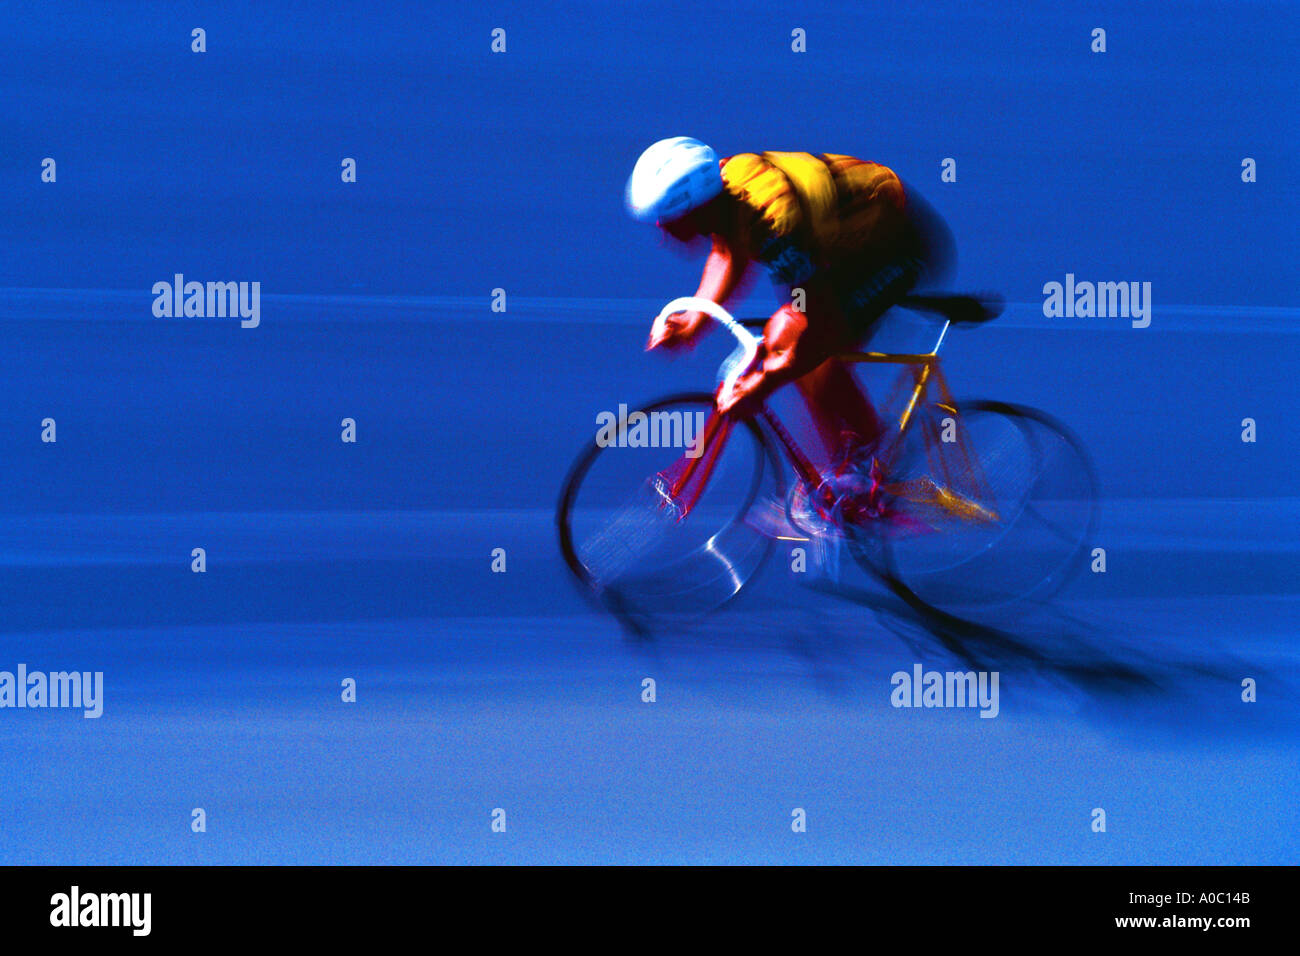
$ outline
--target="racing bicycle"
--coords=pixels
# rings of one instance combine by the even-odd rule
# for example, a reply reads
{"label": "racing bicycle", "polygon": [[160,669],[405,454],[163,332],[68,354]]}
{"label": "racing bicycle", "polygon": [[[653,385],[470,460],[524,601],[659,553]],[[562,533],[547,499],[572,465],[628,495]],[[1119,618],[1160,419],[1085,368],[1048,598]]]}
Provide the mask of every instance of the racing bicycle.
{"label": "racing bicycle", "polygon": [[[932,298],[906,297],[899,305],[920,312],[938,312],[943,321],[932,349],[921,353],[852,352],[837,357],[855,367],[886,366],[894,381],[881,407],[887,430],[868,455],[853,464],[858,481],[829,481],[768,402],[746,419],[717,413],[713,392],[675,394],[647,403],[620,422],[618,440],[599,434],[577,456],[560,495],[556,516],[561,552],[584,591],[627,623],[644,622],[665,613],[706,614],[735,597],[752,581],[779,540],[791,548],[828,545],[837,555],[846,549],[858,566],[916,609],[967,618],[1051,597],[1080,567],[1097,526],[1099,494],[1095,471],[1083,446],[1068,428],[1038,409],[996,400],[955,401],[940,368],[939,352],[951,326],[985,320],[989,314],[934,309]],[[692,309],[711,315],[738,343],[718,372],[726,390],[756,361],[763,319],[738,320],[710,300],[684,296],[666,304],[660,318]],[[788,533],[774,535],[755,518],[774,501],[783,503]]]}

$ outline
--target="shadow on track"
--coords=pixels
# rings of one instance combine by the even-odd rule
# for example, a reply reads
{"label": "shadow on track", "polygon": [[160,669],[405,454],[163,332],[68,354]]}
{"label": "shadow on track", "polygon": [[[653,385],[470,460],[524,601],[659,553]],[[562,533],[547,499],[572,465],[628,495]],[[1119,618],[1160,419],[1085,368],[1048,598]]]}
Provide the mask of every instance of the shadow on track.
{"label": "shadow on track", "polygon": [[[888,693],[881,677],[917,661],[929,668],[1000,672],[1005,700],[1035,710],[1066,710],[1125,734],[1165,728],[1171,733],[1203,736],[1240,731],[1243,721],[1254,725],[1262,710],[1241,706],[1242,675],[1268,682],[1282,698],[1295,696],[1286,679],[1219,647],[1191,650],[1192,636],[1093,621],[1055,602],[1019,609],[1013,622],[980,623],[916,607],[890,593],[823,580],[806,582],[802,589],[819,600],[767,608],[752,601],[695,621],[625,621],[630,646],[658,661],[685,653],[696,676],[723,680],[740,672],[751,677],[756,667],[779,674],[780,663],[760,663],[776,654],[799,663],[798,671],[825,695],[838,698]],[[908,649],[901,659],[897,645],[879,639],[880,630],[864,629],[861,608],[870,611],[872,622]],[[1283,723],[1295,730],[1300,720],[1284,718]],[[718,654],[726,654],[732,662],[719,665]]]}

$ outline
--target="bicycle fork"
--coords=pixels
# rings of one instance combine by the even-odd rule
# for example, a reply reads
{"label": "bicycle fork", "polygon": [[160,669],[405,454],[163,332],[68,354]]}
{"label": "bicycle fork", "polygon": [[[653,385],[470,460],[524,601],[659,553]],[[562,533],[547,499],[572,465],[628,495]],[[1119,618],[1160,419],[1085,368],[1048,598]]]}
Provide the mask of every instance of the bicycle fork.
{"label": "bicycle fork", "polygon": [[651,487],[660,497],[662,507],[679,523],[685,519],[701,496],[715,468],[722,448],[730,432],[733,422],[713,409],[699,438],[700,453],[695,456],[684,455],[667,468],[655,474],[651,481]]}
{"label": "bicycle fork", "polygon": [[[734,420],[713,410],[699,439],[704,450],[696,457],[685,455],[667,468],[655,474],[651,480],[651,487],[661,499],[661,506],[678,522],[685,520],[701,496],[716,466],[722,449],[734,424]],[[773,412],[764,404],[756,414],[778,439],[794,467],[797,477],[810,489],[818,504],[830,511],[834,509],[838,499],[824,477]],[[873,461],[871,476],[872,482],[865,509],[871,517],[879,516],[882,479],[878,464]]]}

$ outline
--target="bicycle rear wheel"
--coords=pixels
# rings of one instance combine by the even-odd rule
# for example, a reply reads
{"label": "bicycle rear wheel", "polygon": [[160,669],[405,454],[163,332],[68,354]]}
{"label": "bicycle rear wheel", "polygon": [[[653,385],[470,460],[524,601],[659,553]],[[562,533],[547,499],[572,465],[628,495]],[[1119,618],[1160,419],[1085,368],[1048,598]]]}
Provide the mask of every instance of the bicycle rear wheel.
{"label": "bicycle rear wheel", "polygon": [[[754,421],[724,420],[721,431],[692,458],[683,446],[629,447],[630,442],[604,445],[595,440],[577,457],[564,486],[556,513],[560,547],[567,564],[585,590],[620,617],[639,620],[666,615],[691,616],[712,611],[738,594],[766,559],[773,542],[743,521],[765,485],[780,495],[784,484],[774,447]],[[714,423],[714,397],[708,393],[691,393],[666,397],[641,408],[651,436],[681,425],[695,435],[705,423]],[[689,468],[707,469],[707,480],[699,480],[687,510],[672,499],[673,476]],[[638,413],[626,416],[631,423]]]}
{"label": "bicycle rear wheel", "polygon": [[912,605],[972,619],[1031,600],[1041,600],[1058,591],[1080,568],[1095,531],[1098,513],[1098,486],[1094,469],[1082,445],[1066,427],[1039,410],[1000,402],[974,401],[955,408],[932,405],[888,457],[885,500],[888,516],[849,537],[851,550],[862,565],[884,578],[894,591]]}

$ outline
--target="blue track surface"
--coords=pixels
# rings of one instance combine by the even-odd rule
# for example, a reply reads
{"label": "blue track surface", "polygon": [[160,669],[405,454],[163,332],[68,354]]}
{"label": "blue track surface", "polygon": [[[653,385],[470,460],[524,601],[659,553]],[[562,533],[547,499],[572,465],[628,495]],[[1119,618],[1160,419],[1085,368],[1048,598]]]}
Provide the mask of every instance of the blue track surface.
{"label": "blue track surface", "polygon": [[[0,708],[0,863],[847,862],[906,863],[1298,863],[1300,493],[1295,481],[1295,193],[1282,169],[1295,156],[1294,11],[1285,4],[906,6],[845,12],[833,5],[701,7],[675,1],[644,10],[599,4],[303,12],[297,5],[16,6],[0,44],[0,214],[0,484],[0,668],[104,671],[104,715]],[[1001,288],[1013,304],[996,324],[948,336],[944,366],[956,393],[1040,406],[1072,425],[1094,456],[1104,491],[1099,539],[1109,563],[1016,629],[1017,644],[972,648],[1002,679],[1001,715],[890,707],[893,671],[960,666],[948,649],[877,591],[835,596],[804,584],[778,559],[732,608],[638,646],[580,599],[557,552],[551,507],[598,410],[708,384],[724,345],[717,337],[677,361],[641,353],[648,319],[666,299],[693,291],[699,259],[674,256],[620,210],[622,182],[640,147],[677,132],[709,138],[724,153],[756,147],[846,151],[893,165],[949,218],[962,249],[961,288]],[[174,275],[262,282],[262,322],[152,317],[150,286]],[[1153,323],[1043,317],[1041,287],[1065,277],[1153,282]],[[737,312],[757,314],[775,305],[760,284]],[[342,156],[358,157],[358,183],[339,183]],[[208,29],[208,54],[188,52],[193,26]],[[487,52],[494,26],[508,28],[508,53]],[[1108,28],[1109,52],[1089,53],[1092,27]],[[808,30],[808,54],[789,53],[791,28]],[[39,182],[42,157],[58,159],[58,183]],[[958,183],[938,182],[945,156],[958,158]],[[1240,182],[1244,156],[1258,160],[1259,182]],[[357,444],[338,440],[343,417],[357,420]],[[791,833],[791,808],[807,809],[808,832]],[[208,572],[190,573],[193,547],[207,549]],[[1258,703],[1239,701],[1244,677],[1258,681]],[[658,702],[640,702],[642,678],[657,680]],[[1242,419],[1257,419],[1259,441],[1240,441]],[[340,702],[340,681],[357,680],[357,703]],[[56,419],[58,443],[39,441],[44,418]],[[508,573],[490,573],[496,547],[507,549]],[[190,832],[194,807],[207,810],[207,833]],[[1094,807],[1107,810],[1107,833],[1090,832]],[[507,289],[507,312],[489,310],[493,288]],[[507,833],[490,832],[495,807],[507,809]]]}

